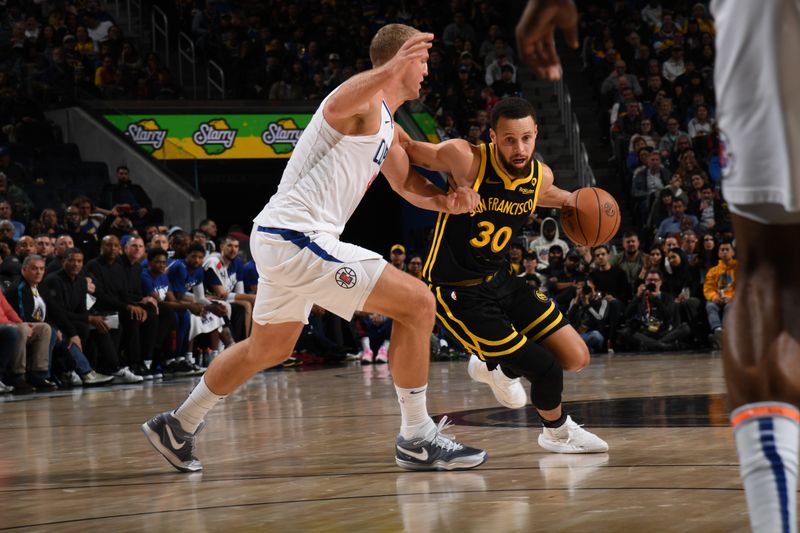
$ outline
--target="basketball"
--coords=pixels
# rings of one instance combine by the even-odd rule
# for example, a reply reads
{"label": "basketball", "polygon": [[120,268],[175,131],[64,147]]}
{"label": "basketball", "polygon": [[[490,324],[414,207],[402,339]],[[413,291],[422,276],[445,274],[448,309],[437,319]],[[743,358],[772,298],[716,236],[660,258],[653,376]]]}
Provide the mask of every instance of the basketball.
{"label": "basketball", "polygon": [[602,189],[595,187],[576,189],[561,208],[560,220],[564,231],[570,240],[576,244],[588,246],[595,246],[606,243],[614,237],[620,227],[621,217],[617,202],[609,193]]}

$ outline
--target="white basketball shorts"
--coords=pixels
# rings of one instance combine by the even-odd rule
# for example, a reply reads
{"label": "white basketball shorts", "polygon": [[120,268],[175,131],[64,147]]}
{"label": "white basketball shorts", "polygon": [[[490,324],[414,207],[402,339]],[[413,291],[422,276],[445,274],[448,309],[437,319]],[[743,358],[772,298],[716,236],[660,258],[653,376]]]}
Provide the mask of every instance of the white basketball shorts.
{"label": "white basketball shorts", "polygon": [[717,114],[723,142],[723,193],[732,212],[761,223],[793,224],[800,223],[800,0],[713,0],[712,11],[716,20],[716,57],[714,81],[717,98]]}
{"label": "white basketball shorts", "polygon": [[250,245],[259,275],[259,279],[253,318],[258,324],[293,322],[307,323],[311,308],[315,304],[347,320],[351,319],[355,311],[361,310],[387,263],[382,257],[373,252],[357,246],[339,241],[334,235],[318,232],[307,234],[291,230],[261,227],[257,225],[252,230]]}

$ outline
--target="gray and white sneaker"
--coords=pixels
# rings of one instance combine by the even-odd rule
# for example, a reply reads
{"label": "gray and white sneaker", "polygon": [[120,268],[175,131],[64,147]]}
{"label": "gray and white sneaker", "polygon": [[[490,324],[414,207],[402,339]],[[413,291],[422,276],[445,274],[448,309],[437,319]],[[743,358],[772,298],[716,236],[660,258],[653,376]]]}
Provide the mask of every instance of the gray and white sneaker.
{"label": "gray and white sneaker", "polygon": [[14,391],[14,387],[9,385],[4,384],[1,380],[0,382],[0,393],[9,393]]}
{"label": "gray and white sneaker", "polygon": [[143,381],[143,377],[134,373],[127,366],[122,368],[113,374],[114,379],[114,383],[140,383]]}
{"label": "gray and white sneaker", "polygon": [[557,428],[550,428],[544,427],[542,434],[539,435],[538,440],[539,445],[546,450],[557,453],[600,453],[608,451],[608,444],[600,438],[573,421],[570,416],[567,416],[566,422],[561,426]]}
{"label": "gray and white sneaker", "polygon": [[183,429],[179,421],[168,411],[155,416],[142,425],[142,430],[153,447],[166,458],[169,463],[181,472],[194,472],[202,470],[202,464],[193,454],[196,436],[203,428],[205,424],[201,423],[193,435]]}
{"label": "gray and white sneaker", "polygon": [[431,438],[424,438],[405,439],[399,434],[396,439],[396,463],[399,467],[409,470],[457,470],[474,468],[484,463],[488,457],[484,450],[465,446],[457,442],[452,435],[446,435],[441,432],[451,425],[445,415],[440,421]]}

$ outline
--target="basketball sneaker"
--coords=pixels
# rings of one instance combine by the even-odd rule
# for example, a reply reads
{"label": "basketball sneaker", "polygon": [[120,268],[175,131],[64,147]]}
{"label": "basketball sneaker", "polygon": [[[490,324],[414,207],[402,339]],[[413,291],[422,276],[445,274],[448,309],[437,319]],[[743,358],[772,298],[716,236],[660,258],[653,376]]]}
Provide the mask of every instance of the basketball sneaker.
{"label": "basketball sneaker", "polygon": [[433,434],[430,438],[419,438],[405,439],[399,434],[396,440],[396,463],[399,467],[409,470],[457,470],[474,468],[484,463],[488,457],[484,450],[465,446],[457,442],[452,435],[446,435],[441,432],[451,425],[445,415],[440,421]]}
{"label": "basketball sneaker", "polygon": [[373,358],[374,356],[372,351],[370,348],[366,348],[362,351],[361,358],[361,363],[364,364],[372,364],[373,362]]}
{"label": "basketball sneaker", "polygon": [[468,366],[468,375],[475,381],[485,383],[489,385],[495,397],[500,404],[511,409],[517,409],[523,407],[527,404],[527,396],[524,387],[521,383],[519,378],[510,378],[504,374],[499,366],[490,371],[484,362],[480,360],[477,356],[471,354]]}
{"label": "basketball sneaker", "polygon": [[382,346],[378,350],[378,351],[375,357],[375,363],[385,364],[388,363],[388,351],[386,347]]}
{"label": "basketball sneaker", "polygon": [[566,421],[563,425],[557,428],[552,428],[544,427],[542,433],[538,438],[538,444],[546,450],[556,453],[599,453],[608,451],[608,445],[606,442],[573,421],[570,416],[567,416]]}
{"label": "basketball sneaker", "polygon": [[202,464],[193,454],[196,436],[203,428],[205,424],[201,423],[194,434],[186,432],[171,412],[164,412],[152,418],[141,426],[142,430],[153,447],[166,458],[168,462],[181,472],[194,472],[202,470]]}

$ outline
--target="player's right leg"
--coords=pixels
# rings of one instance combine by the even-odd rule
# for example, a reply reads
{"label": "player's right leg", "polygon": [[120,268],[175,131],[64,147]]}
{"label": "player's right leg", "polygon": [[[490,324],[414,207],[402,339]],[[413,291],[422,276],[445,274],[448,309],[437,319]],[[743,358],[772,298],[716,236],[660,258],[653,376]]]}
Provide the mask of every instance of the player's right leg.
{"label": "player's right leg", "polygon": [[427,412],[426,395],[430,354],[430,335],[434,326],[435,304],[432,294],[421,281],[397,269],[389,267],[384,269],[364,305],[364,310],[381,314],[393,319],[389,356],[389,364],[401,409],[401,430],[396,439],[396,464],[402,468],[413,470],[449,470],[474,468],[486,461],[486,451],[462,445],[442,432],[447,426],[447,417],[443,417],[438,426],[432,420]]}
{"label": "player's right leg", "polygon": [[800,308],[800,282],[795,271],[800,263],[800,246],[775,246],[775,243],[793,243],[800,232],[800,225],[764,225],[733,214],[738,259],[736,294],[724,319],[722,356],[730,403],[733,410],[731,416],[753,531],[796,531],[796,498],[798,455],[798,423],[800,419],[800,322],[796,319]]}
{"label": "player's right leg", "polygon": [[153,447],[160,453],[179,471],[192,472],[202,470],[202,464],[194,455],[195,437],[203,427],[205,416],[217,403],[259,371],[275,366],[283,361],[290,355],[303,327],[302,322],[291,322],[275,324],[260,324],[256,322],[253,326],[251,336],[225,350],[213,360],[202,379],[188,397],[176,410],[160,413],[142,425],[142,429]]}

